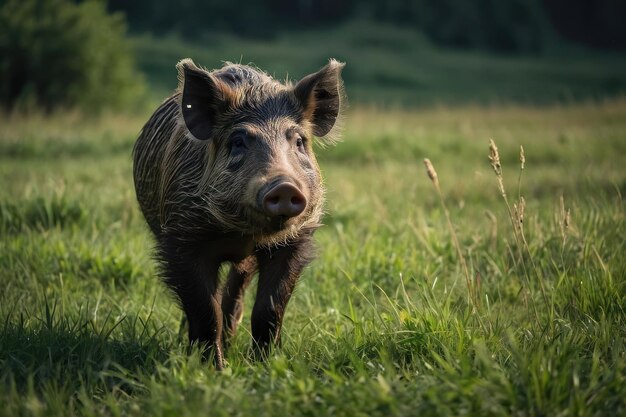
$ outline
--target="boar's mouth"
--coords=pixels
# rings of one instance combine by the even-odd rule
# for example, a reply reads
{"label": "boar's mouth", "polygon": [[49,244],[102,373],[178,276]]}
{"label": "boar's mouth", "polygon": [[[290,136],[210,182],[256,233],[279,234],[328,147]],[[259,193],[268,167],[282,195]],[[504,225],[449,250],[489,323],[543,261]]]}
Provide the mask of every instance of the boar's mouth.
{"label": "boar's mouth", "polygon": [[298,224],[300,216],[296,217],[274,216],[270,216],[265,212],[253,206],[247,206],[242,209],[245,221],[249,226],[251,230],[250,231],[254,233],[269,234],[279,232],[287,229]]}

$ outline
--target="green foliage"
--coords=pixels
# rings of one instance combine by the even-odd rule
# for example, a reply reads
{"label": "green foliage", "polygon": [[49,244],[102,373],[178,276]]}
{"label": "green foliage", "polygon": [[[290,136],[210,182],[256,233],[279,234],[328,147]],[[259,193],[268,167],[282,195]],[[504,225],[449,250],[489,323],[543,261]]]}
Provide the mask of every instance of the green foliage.
{"label": "green foliage", "polygon": [[[148,116],[109,116],[96,122],[61,113],[50,119],[0,116],[0,415],[95,415],[336,416],[601,416],[626,414],[626,267],[625,168],[626,100],[537,108],[513,106],[449,108],[386,111],[355,106],[347,115],[345,141],[318,151],[328,191],[328,213],[316,237],[320,257],[304,273],[287,311],[282,345],[265,364],[248,360],[250,315],[255,290],[248,291],[245,320],[227,352],[228,366],[222,374],[200,361],[197,350],[188,355],[185,335],[180,330],[181,311],[156,276],[157,268],[151,257],[152,240],[137,207],[133,190],[130,154],[134,136]],[[508,214],[487,157],[489,137],[498,143],[504,182],[512,202],[517,196],[519,146],[524,145],[526,160],[520,190],[527,203],[523,225],[529,251],[520,258]],[[420,162],[428,156],[433,162],[479,301],[471,307],[463,275],[438,198]],[[535,276],[526,279],[524,267],[536,268],[544,279],[545,299]],[[566,228],[563,213],[569,209],[571,217]]]}
{"label": "green foliage", "polygon": [[0,103],[4,108],[23,107],[38,107],[49,110],[61,107],[76,107],[89,114],[108,107],[119,107],[134,102],[142,89],[142,79],[135,69],[131,52],[124,38],[126,28],[121,14],[108,15],[104,3],[100,1],[75,2],[68,0],[5,0],[0,8]]}

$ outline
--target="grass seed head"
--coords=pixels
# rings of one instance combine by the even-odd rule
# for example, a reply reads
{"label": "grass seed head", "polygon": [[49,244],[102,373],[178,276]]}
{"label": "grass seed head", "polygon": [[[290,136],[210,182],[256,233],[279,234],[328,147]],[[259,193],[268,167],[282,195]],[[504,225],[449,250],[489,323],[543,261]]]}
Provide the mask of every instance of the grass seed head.
{"label": "grass seed head", "polygon": [[438,186],[438,179],[437,174],[431,162],[428,158],[424,158],[424,162],[426,169],[426,171],[428,176],[435,185]]}
{"label": "grass seed head", "polygon": [[525,155],[523,146],[520,145],[520,162],[521,170],[524,170],[525,164]]}
{"label": "grass seed head", "polygon": [[492,166],[496,175],[500,177],[502,174],[501,164],[500,159],[499,153],[497,147],[495,143],[492,139],[490,139],[489,146],[489,150],[490,152],[489,157]]}
{"label": "grass seed head", "polygon": [[499,153],[496,145],[494,141],[490,138],[489,147],[489,158],[491,162],[492,167],[497,177],[499,190],[502,196],[506,198],[506,194],[503,182],[502,171]]}

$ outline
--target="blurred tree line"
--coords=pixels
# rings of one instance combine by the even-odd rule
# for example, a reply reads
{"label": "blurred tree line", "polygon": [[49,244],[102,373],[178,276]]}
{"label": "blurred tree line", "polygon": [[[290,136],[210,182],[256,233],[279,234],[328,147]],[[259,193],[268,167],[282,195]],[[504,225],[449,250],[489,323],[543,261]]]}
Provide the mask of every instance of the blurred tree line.
{"label": "blurred tree line", "polygon": [[97,112],[105,108],[119,108],[135,101],[142,89],[142,76],[136,69],[134,58],[125,38],[126,26],[123,13],[110,14],[104,1],[92,0],[77,2],[70,0],[0,0],[0,107],[10,110],[17,108],[24,110],[38,109],[48,111],[61,107],[78,108],[87,113]]}
{"label": "blurred tree line", "polygon": [[423,33],[437,44],[461,48],[478,48],[501,52],[538,52],[558,37],[592,46],[617,49],[626,47],[626,0],[351,0],[179,0],[175,2],[156,2],[149,0],[108,0],[110,10],[126,12],[132,31],[160,34],[174,32],[191,39],[204,33],[225,31],[244,36],[271,36],[276,33],[304,28],[321,27],[357,17],[415,28]]}
{"label": "blurred tree line", "polygon": [[205,33],[228,32],[239,36],[270,37],[280,33],[305,29],[323,29],[351,19],[380,22],[412,28],[423,33],[436,44],[461,48],[476,48],[509,53],[538,53],[560,38],[599,47],[619,49],[626,48],[626,0],[312,0],[182,0],[174,1],[130,0],[0,0],[0,107],[7,109],[34,107],[49,110],[61,107],[79,107],[90,112],[109,107],[127,107],[138,98],[143,83],[126,39],[126,20],[134,32],[151,32],[155,34],[175,33],[191,40],[201,38]]}

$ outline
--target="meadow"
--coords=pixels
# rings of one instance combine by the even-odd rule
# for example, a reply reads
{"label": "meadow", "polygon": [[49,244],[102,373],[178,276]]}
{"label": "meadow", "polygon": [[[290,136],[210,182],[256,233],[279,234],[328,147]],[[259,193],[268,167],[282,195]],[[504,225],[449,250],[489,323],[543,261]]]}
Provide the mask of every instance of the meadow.
{"label": "meadow", "polygon": [[[389,27],[372,28],[356,20],[335,29],[291,32],[269,40],[210,35],[190,45],[176,37],[158,38],[135,34],[131,39],[148,88],[145,99],[129,111],[91,115],[74,109],[43,115],[34,110],[0,114],[0,416],[198,415],[233,416],[442,416],[626,416],[626,237],[623,196],[626,192],[626,59],[621,55],[560,47],[541,56],[512,56],[440,49],[413,31]],[[279,78],[296,79],[321,67],[330,56],[347,62],[344,77],[350,101],[343,140],[333,147],[316,147],[329,198],[323,226],[316,235],[319,257],[307,268],[286,312],[282,344],[265,363],[251,362],[249,320],[254,284],[249,291],[243,324],[227,352],[228,367],[219,374],[194,351],[189,355],[181,311],[159,279],[152,255],[153,241],[137,207],[132,183],[131,148],[150,112],[176,85],[175,63],[186,56],[211,69],[223,61],[252,62]],[[504,197],[490,158],[490,139],[498,146]],[[436,168],[439,188],[429,179],[423,161],[427,157]],[[524,168],[520,160],[520,145],[524,150]]]}
{"label": "meadow", "polygon": [[[355,104],[347,114],[344,140],[333,147],[317,148],[328,191],[327,215],[316,237],[320,257],[306,270],[287,311],[282,345],[265,364],[249,361],[249,312],[254,291],[250,291],[243,325],[227,353],[228,367],[220,373],[201,361],[197,351],[188,356],[180,309],[158,279],[151,255],[153,243],[137,207],[132,186],[130,151],[147,114],[107,114],[95,119],[71,112],[48,116],[1,115],[0,126],[0,415],[148,415],[181,416],[191,415],[378,416],[402,415],[543,416],[598,416],[626,414],[626,277],[624,203],[626,188],[626,100],[616,99],[539,107],[512,105],[479,107],[470,105],[388,110]],[[488,157],[490,138],[497,143],[509,210]],[[452,228],[422,161],[425,157],[433,162]],[[514,205],[518,208],[522,197],[526,204],[522,223],[518,228]],[[525,165],[522,172],[519,159],[520,145],[524,147]]]}

